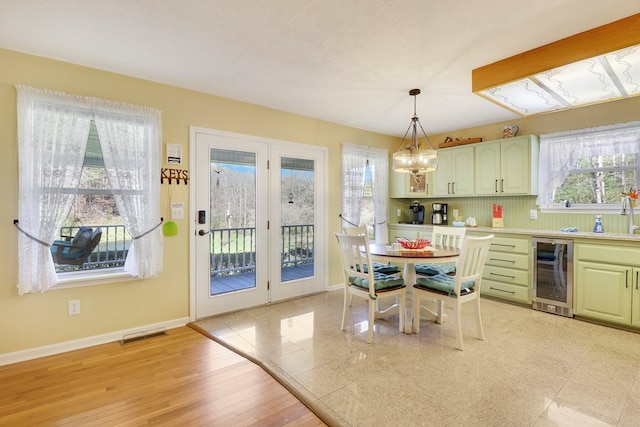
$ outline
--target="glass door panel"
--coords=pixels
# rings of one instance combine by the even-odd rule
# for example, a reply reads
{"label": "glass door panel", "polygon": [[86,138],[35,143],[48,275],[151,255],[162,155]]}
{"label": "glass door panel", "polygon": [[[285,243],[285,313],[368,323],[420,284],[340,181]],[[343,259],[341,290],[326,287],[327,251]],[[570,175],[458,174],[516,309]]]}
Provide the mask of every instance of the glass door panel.
{"label": "glass door panel", "polygon": [[280,170],[282,194],[281,199],[281,252],[282,256],[281,271],[281,281],[284,282],[314,276],[314,230],[315,176],[315,161],[288,157],[282,157]]}

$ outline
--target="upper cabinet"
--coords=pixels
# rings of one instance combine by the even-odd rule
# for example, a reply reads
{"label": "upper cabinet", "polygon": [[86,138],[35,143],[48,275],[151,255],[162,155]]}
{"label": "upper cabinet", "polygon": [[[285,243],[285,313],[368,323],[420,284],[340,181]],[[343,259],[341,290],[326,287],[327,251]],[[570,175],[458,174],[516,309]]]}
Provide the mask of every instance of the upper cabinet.
{"label": "upper cabinet", "polygon": [[433,195],[432,174],[419,175],[415,176],[407,173],[399,173],[391,171],[390,175],[389,190],[389,198],[424,198]]}
{"label": "upper cabinet", "polygon": [[438,168],[433,174],[434,196],[468,196],[474,194],[474,146],[469,146],[457,147],[438,150]]}
{"label": "upper cabinet", "polygon": [[477,144],[475,154],[475,195],[536,195],[538,188],[538,138],[532,135],[524,136]]}
{"label": "upper cabinet", "polygon": [[517,137],[442,149],[438,150],[438,169],[433,173],[426,174],[424,178],[416,182],[410,174],[390,172],[389,198],[414,198],[503,195],[536,195],[538,191],[538,158],[539,146],[537,137],[533,135],[526,135]]}

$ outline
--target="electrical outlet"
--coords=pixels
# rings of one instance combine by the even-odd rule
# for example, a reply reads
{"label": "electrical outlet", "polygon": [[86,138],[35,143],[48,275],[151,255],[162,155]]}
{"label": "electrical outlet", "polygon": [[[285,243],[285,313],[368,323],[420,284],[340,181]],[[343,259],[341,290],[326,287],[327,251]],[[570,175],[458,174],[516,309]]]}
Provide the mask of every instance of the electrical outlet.
{"label": "electrical outlet", "polygon": [[459,216],[459,214],[458,216],[459,212],[458,209],[453,209],[453,217],[455,218]]}
{"label": "electrical outlet", "polygon": [[530,214],[529,218],[532,220],[536,220],[538,218],[537,215],[537,210],[533,209],[534,210],[530,210]]}
{"label": "electrical outlet", "polygon": [[80,314],[80,301],[78,300],[69,300],[68,303],[68,315],[76,315]]}

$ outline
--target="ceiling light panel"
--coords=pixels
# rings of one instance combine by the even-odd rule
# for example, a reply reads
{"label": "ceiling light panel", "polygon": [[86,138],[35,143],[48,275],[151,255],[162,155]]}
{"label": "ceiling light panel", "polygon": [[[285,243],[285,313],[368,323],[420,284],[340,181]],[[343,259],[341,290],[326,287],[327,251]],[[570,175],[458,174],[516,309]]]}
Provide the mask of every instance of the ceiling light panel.
{"label": "ceiling light panel", "polygon": [[619,80],[624,89],[629,96],[640,95],[640,45],[617,51],[604,56]]}
{"label": "ceiling light panel", "polygon": [[477,92],[482,96],[502,106],[522,115],[532,115],[624,98],[640,94],[640,45],[637,45],[556,68],[521,79]]}

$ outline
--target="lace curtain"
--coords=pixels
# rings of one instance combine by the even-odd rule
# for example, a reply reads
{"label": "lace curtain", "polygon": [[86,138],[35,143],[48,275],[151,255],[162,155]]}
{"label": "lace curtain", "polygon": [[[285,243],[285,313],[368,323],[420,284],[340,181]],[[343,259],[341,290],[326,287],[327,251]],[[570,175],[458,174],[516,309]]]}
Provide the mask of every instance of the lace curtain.
{"label": "lace curtain", "polygon": [[540,140],[539,167],[539,194],[537,198],[537,205],[541,207],[548,207],[552,205],[556,188],[560,187],[571,169],[575,168],[578,159],[589,156],[608,155],[635,153],[640,153],[640,122],[636,121],[614,125],[541,135]]}
{"label": "lace curtain", "polygon": [[[18,239],[18,259],[19,263],[18,294],[43,292],[54,286],[58,281],[49,247],[70,211],[79,182],[91,120],[96,122],[111,188],[115,190],[127,190],[127,196],[115,198],[125,225],[134,238],[152,229],[159,221],[159,181],[161,138],[160,111],[94,98],[84,97],[17,85],[18,101],[19,189],[19,204],[18,211],[20,228],[30,235],[20,233]],[[162,238],[161,230],[154,230],[132,244],[124,270],[137,277],[148,277],[161,272]]]}
{"label": "lace curtain", "polygon": [[372,187],[375,215],[375,240],[381,242],[387,242],[388,238],[387,221],[388,169],[388,151],[359,145],[343,143],[342,148],[342,170],[343,178],[342,217],[353,224],[358,225],[360,220],[367,164],[369,164],[371,172]]}
{"label": "lace curtain", "polygon": [[159,225],[160,187],[159,173],[161,154],[161,112],[150,108],[129,105],[115,109],[109,101],[95,108],[95,121],[109,183],[114,195],[115,202],[126,229],[133,238],[125,262],[124,271],[135,277],[145,278],[155,276],[162,271],[163,238],[161,231],[147,232]]}
{"label": "lace curtain", "polygon": [[[39,240],[51,245],[57,232],[70,212],[79,183],[89,132],[91,113],[75,100],[67,100],[65,96],[55,92],[18,86],[17,91],[19,170],[19,192],[18,211],[20,227]],[[44,292],[58,282],[50,248],[22,233],[18,234],[18,291],[20,295],[27,293]]]}

